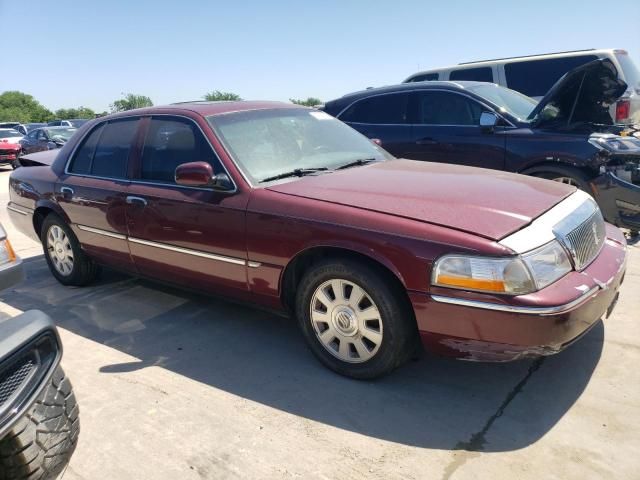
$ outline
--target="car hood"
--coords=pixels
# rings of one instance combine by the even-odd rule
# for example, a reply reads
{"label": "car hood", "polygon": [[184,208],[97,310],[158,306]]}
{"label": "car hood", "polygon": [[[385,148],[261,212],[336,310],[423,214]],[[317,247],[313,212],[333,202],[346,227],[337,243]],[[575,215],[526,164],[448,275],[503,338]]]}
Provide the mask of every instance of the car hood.
{"label": "car hood", "polygon": [[24,155],[20,157],[20,162],[22,166],[51,166],[53,162],[57,156],[60,150],[56,149],[51,150],[47,150]]}
{"label": "car hood", "polygon": [[627,84],[619,78],[617,69],[609,59],[598,59],[580,66],[568,72],[555,83],[530,114],[528,118],[536,127],[555,128],[565,130],[570,130],[583,127],[592,131],[596,125],[611,125],[613,122],[608,108],[627,90]]}
{"label": "car hood", "polygon": [[495,240],[500,239],[522,228],[576,190],[561,183],[526,176],[492,170],[444,164],[399,159],[313,176],[308,176],[295,181],[273,185],[266,188],[272,191],[354,207],[457,229]]}

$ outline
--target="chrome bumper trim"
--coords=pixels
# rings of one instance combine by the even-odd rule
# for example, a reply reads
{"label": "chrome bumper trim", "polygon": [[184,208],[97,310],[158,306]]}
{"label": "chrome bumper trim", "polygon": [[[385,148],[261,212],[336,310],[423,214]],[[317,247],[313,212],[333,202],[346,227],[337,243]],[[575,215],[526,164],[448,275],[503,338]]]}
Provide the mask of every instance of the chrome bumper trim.
{"label": "chrome bumper trim", "polygon": [[599,291],[601,287],[595,286],[573,301],[563,305],[547,307],[528,307],[508,305],[504,305],[487,302],[472,300],[436,295],[431,295],[432,299],[437,302],[450,304],[467,307],[521,314],[544,315],[551,315],[563,313],[571,310],[585,301]]}
{"label": "chrome bumper trim", "polygon": [[33,210],[27,209],[27,207],[21,207],[25,209],[26,210],[21,210],[21,209],[11,204],[7,204],[7,209],[25,216],[29,215],[33,213]]}
{"label": "chrome bumper trim", "polygon": [[109,237],[118,239],[122,240],[126,240],[127,236],[113,232],[95,228],[79,224],[77,224],[78,229],[88,232]]}
{"label": "chrome bumper trim", "polygon": [[247,265],[246,261],[241,259],[208,253],[196,250],[188,249],[167,244],[154,242],[137,238],[129,237],[130,242],[153,247],[181,253],[200,257],[224,262],[239,265]]}

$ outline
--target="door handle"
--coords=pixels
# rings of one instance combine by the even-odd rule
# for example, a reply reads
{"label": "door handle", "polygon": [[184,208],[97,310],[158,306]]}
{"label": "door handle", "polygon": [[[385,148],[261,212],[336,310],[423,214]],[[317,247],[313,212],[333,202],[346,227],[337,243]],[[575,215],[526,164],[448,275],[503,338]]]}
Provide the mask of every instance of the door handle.
{"label": "door handle", "polygon": [[415,142],[418,145],[434,145],[438,143],[439,142],[430,137],[427,137],[420,139]]}
{"label": "door handle", "polygon": [[134,196],[127,196],[126,199],[126,203],[130,205],[134,205],[135,204],[143,206],[147,206],[147,202],[145,198]]}
{"label": "door handle", "polygon": [[60,188],[60,191],[64,198],[68,198],[73,196],[74,194],[74,190],[70,187],[64,186]]}

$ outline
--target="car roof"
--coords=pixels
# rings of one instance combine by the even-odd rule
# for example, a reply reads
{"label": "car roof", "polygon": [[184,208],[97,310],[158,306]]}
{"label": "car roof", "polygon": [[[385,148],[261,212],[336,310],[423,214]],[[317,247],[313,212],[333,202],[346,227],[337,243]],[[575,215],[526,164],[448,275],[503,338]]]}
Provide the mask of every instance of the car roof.
{"label": "car roof", "polygon": [[0,127],[0,131],[15,131],[19,133],[20,133],[19,131],[12,127],[10,128]]}
{"label": "car roof", "polygon": [[350,93],[333,101],[347,99],[351,99],[386,93],[409,91],[417,89],[434,89],[443,88],[455,90],[463,90],[472,86],[483,84],[487,82],[467,81],[426,81],[422,82],[417,82],[405,83],[368,89]]}
{"label": "car roof", "polygon": [[274,101],[246,101],[199,101],[183,102],[166,105],[147,107],[113,114],[100,118],[100,120],[135,114],[138,115],[152,115],[159,112],[165,113],[173,111],[177,113],[188,111],[194,112],[202,116],[220,115],[230,113],[257,110],[291,108],[305,109],[308,108],[290,103]]}

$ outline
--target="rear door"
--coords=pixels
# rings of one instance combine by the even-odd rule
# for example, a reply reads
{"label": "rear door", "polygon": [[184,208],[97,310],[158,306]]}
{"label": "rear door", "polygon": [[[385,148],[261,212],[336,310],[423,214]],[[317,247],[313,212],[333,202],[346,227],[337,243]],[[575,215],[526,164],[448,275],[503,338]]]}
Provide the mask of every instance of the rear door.
{"label": "rear door", "polygon": [[238,292],[247,289],[245,216],[249,193],[239,191],[223,192],[207,187],[199,188],[182,186],[175,183],[175,168],[181,164],[198,161],[211,163],[214,173],[226,172],[200,126],[194,120],[184,117],[163,115],[151,117],[146,130],[141,158],[136,167],[126,200],[130,249],[137,269],[144,275],[203,290]]}
{"label": "rear door", "polygon": [[140,123],[139,117],[114,120],[97,125],[81,142],[71,158],[64,174],[60,176],[56,189],[57,200],[71,221],[71,226],[83,247],[89,255],[99,262],[106,263],[125,270],[135,271],[127,243],[126,204],[125,200],[129,183],[127,176],[130,161],[135,154],[135,147],[138,127]]}
{"label": "rear door", "polygon": [[408,121],[408,110],[409,92],[398,92],[377,95],[359,100],[354,103],[338,116],[338,118],[371,139],[379,139],[383,148],[396,157],[404,157],[411,142],[411,126]]}
{"label": "rear door", "polygon": [[505,138],[499,127],[492,131],[486,131],[479,126],[480,114],[489,109],[470,97],[459,93],[442,90],[426,90],[413,92],[410,101],[416,116],[413,120],[411,150],[407,155],[409,159],[467,165],[495,169],[503,169],[505,164]]}

